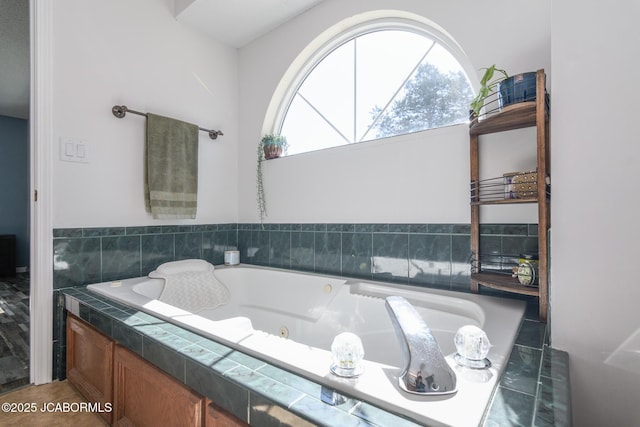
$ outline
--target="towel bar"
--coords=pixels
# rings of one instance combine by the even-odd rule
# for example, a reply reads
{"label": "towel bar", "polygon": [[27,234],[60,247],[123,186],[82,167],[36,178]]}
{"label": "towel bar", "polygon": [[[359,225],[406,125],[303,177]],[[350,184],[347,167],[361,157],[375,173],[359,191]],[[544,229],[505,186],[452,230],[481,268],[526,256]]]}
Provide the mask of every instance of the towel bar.
{"label": "towel bar", "polygon": [[[124,118],[127,112],[138,115],[142,116],[147,117],[148,114],[137,111],[130,109],[124,105],[116,105],[112,107],[112,112],[115,117],[120,118]],[[200,127],[197,129],[208,133],[210,138],[215,140],[219,136],[224,136],[223,132],[219,130],[213,130],[205,129]]]}

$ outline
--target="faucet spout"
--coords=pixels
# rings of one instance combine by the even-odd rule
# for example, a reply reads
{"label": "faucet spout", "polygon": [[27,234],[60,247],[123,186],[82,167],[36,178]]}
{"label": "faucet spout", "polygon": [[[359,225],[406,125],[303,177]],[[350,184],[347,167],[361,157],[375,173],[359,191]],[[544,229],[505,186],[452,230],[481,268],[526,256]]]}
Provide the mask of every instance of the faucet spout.
{"label": "faucet spout", "polygon": [[455,393],[457,389],[455,372],[451,369],[442,353],[436,340],[424,320],[410,303],[404,297],[396,296],[386,297],[386,307],[395,329],[396,334],[402,346],[404,365],[404,370],[399,379],[399,386],[406,392],[423,395],[438,395]]}

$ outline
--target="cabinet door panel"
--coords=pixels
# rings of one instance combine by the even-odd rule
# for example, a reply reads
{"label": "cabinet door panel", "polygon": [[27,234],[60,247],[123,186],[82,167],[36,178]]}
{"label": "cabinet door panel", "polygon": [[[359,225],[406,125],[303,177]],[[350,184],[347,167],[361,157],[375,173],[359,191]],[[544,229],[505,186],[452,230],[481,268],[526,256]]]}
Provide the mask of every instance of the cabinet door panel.
{"label": "cabinet door panel", "polygon": [[[104,408],[107,403],[111,404],[113,396],[112,369],[114,342],[107,337],[103,335],[92,327],[73,316],[69,315],[67,319],[67,378],[88,401],[98,403]],[[111,412],[101,412],[100,415],[110,424],[113,416]]]}
{"label": "cabinet door panel", "polygon": [[153,366],[125,348],[116,345],[114,361],[114,425],[121,426],[154,427],[163,425],[170,426],[201,426],[203,422],[204,398],[189,389],[157,368]]}
{"label": "cabinet door panel", "polygon": [[244,427],[249,425],[242,421],[233,415],[217,406],[209,400],[207,399],[206,403],[207,403],[205,419],[205,427]]}

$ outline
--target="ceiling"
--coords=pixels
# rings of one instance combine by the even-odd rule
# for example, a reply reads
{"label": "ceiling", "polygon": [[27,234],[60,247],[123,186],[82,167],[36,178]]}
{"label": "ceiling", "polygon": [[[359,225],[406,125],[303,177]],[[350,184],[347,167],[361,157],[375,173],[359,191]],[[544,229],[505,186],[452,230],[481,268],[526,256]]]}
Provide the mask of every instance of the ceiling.
{"label": "ceiling", "polygon": [[176,9],[181,7],[178,3],[189,4],[176,13],[176,18],[180,21],[207,34],[214,39],[231,46],[239,48],[272,30],[287,21],[309,9],[324,0],[236,0],[232,1],[224,0],[177,0]]}
{"label": "ceiling", "polygon": [[[201,31],[215,40],[233,47],[239,48],[256,39],[324,0],[174,0],[177,13],[175,17],[186,25]],[[29,87],[30,81],[29,60],[29,0],[0,0],[0,115],[25,119],[29,117]]]}
{"label": "ceiling", "polygon": [[29,84],[30,80],[29,71],[29,1],[23,0],[0,0],[0,115],[25,119],[29,116]]}

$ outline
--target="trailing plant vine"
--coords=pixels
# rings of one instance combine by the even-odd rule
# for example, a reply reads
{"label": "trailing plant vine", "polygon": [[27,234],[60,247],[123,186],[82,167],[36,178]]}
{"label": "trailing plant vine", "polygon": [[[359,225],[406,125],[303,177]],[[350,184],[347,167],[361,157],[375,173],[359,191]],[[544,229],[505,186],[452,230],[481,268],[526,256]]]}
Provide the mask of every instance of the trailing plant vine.
{"label": "trailing plant vine", "polygon": [[262,163],[264,159],[263,143],[261,140],[258,145],[257,154],[258,158],[257,163],[256,182],[257,188],[257,201],[260,217],[260,222],[262,223],[266,215],[266,203],[264,191],[263,175],[262,170]]}
{"label": "trailing plant vine", "polygon": [[257,152],[257,169],[256,174],[257,196],[257,201],[260,217],[260,222],[263,223],[264,219],[267,215],[266,202],[264,189],[264,185],[262,169],[262,162],[268,159],[278,157],[288,149],[288,143],[285,136],[274,134],[268,134],[263,137],[258,145]]}

